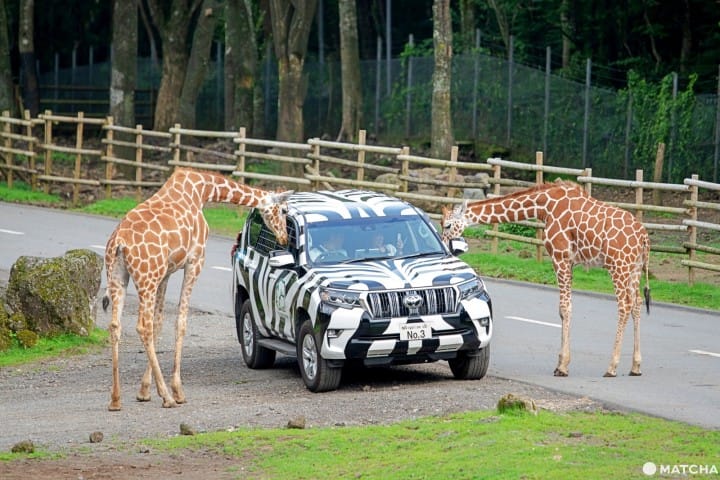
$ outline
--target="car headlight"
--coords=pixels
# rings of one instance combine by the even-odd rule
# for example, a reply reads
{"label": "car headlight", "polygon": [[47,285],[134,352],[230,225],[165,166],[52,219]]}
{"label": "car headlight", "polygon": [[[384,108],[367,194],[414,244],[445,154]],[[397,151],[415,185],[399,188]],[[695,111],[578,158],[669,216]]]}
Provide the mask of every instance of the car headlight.
{"label": "car headlight", "polygon": [[478,278],[474,279],[463,283],[458,286],[459,292],[459,296],[460,300],[462,300],[474,297],[480,295],[485,289],[483,282]]}
{"label": "car headlight", "polygon": [[352,308],[360,307],[360,292],[323,287],[320,290],[320,298],[322,302],[339,307],[351,309]]}

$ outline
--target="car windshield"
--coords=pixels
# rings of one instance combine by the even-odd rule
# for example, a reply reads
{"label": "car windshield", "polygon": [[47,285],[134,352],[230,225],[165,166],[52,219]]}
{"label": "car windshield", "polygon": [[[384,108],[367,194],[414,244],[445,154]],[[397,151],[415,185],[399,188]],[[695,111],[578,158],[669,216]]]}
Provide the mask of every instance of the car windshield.
{"label": "car windshield", "polygon": [[335,221],[312,223],[308,224],[308,254],[310,263],[322,264],[385,258],[394,258],[427,254],[444,254],[445,250],[434,228],[418,216],[399,216],[397,217],[378,217],[354,219],[339,222]]}

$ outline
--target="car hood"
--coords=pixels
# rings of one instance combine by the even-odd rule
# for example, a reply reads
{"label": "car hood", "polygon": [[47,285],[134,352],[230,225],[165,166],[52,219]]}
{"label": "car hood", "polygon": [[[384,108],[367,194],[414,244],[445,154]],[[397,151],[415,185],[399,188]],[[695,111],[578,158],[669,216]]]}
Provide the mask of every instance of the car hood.
{"label": "car hood", "polygon": [[364,261],[360,263],[337,264],[329,266],[317,266],[307,273],[314,276],[317,283],[326,286],[355,290],[384,290],[439,287],[458,284],[478,276],[471,267],[456,257],[438,255],[430,257],[426,256],[417,258]]}

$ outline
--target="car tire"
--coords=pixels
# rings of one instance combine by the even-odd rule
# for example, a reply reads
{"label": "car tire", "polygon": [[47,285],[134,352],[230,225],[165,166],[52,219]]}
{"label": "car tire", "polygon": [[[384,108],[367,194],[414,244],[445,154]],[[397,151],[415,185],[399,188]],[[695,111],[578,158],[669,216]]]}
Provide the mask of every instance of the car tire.
{"label": "car tire", "polygon": [[334,390],[338,388],[341,380],[342,368],[331,366],[329,362],[321,356],[320,350],[321,346],[321,341],[315,333],[311,320],[306,320],[301,326],[297,340],[297,359],[300,371],[304,382],[309,391],[316,392],[321,392]]}
{"label": "car tire", "polygon": [[448,361],[451,371],[456,379],[467,380],[482,379],[486,374],[489,366],[490,352],[490,346],[488,345],[482,349],[475,355],[469,355],[465,352],[459,352],[457,357]]}
{"label": "car tire", "polygon": [[238,338],[241,345],[242,355],[247,366],[252,369],[258,369],[269,368],[274,364],[276,353],[274,350],[261,346],[258,341],[259,337],[256,324],[252,312],[252,305],[250,300],[244,300],[238,316],[236,317]]}

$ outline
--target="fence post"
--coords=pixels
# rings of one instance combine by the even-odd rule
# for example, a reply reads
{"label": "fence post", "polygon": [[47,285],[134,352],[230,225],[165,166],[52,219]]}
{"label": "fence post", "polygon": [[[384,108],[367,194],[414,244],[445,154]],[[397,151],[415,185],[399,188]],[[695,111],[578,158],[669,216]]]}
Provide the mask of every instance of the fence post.
{"label": "fence post", "polygon": [[[451,149],[451,156],[450,160],[451,164],[448,174],[448,181],[453,184],[456,182],[457,174],[457,170],[458,152],[459,150],[457,145],[453,145]],[[456,187],[449,187],[447,195],[449,197],[455,197],[456,191]]]}
{"label": "fence post", "polygon": [[[501,178],[501,165],[493,165],[493,178],[495,181],[493,187],[493,195],[498,196],[500,195],[500,184],[499,182]],[[495,255],[498,253],[499,243],[499,239],[497,235],[493,235],[491,242],[491,253]],[[492,224],[492,231],[496,233],[499,231],[499,223]]]}
{"label": "fence post", "polygon": [[[407,159],[403,159],[401,165],[401,174],[400,187],[400,191],[404,193],[408,192],[408,183],[407,178],[409,174],[409,162]],[[405,146],[402,149],[401,154],[406,156],[410,153],[409,147]]]}
{"label": "fence post", "polygon": [[[693,286],[695,279],[695,271],[691,263],[696,260],[697,228],[694,222],[698,221],[698,212],[697,203],[699,195],[699,188],[696,183],[693,183],[690,187],[690,196],[691,204],[688,213],[692,221],[688,229],[689,236],[688,255],[689,260],[690,260],[688,268],[688,282],[689,286]],[[693,174],[690,178],[695,182],[699,179],[699,175]]]}
{"label": "fence post", "polygon": [[114,120],[112,116],[106,116],[106,131],[105,135],[106,145],[106,163],[105,176],[106,180],[105,191],[105,199],[112,199],[112,186],[110,182],[114,175],[114,164],[111,159],[113,158],[113,147],[114,133],[113,128],[114,124]]}
{"label": "fence post", "polygon": [[[592,182],[586,182],[584,186],[585,192],[590,196],[592,196]],[[588,168],[590,167],[584,169],[584,173],[583,175],[589,178],[592,177],[592,168]]]}
{"label": "fence post", "polygon": [[[37,187],[37,173],[36,169],[35,148],[35,142],[28,140],[28,149],[31,154],[29,157],[31,173],[31,190],[35,191]],[[32,137],[34,139],[36,138],[33,129],[33,123],[31,119],[30,112],[29,110],[23,110],[23,117],[26,122],[26,133],[25,133],[28,138]]]}
{"label": "fence post", "polygon": [[[635,190],[635,204],[639,207],[643,205],[644,199],[644,190],[642,186],[638,186]],[[636,181],[640,183],[643,182],[644,172],[641,168],[636,171]],[[643,221],[643,211],[640,207],[636,211],[636,216],[638,221],[642,223]]]}
{"label": "fence post", "polygon": [[143,162],[143,152],[142,148],[143,140],[143,124],[136,124],[136,142],[135,159],[138,164],[140,164],[136,166],[136,173],[135,178],[138,183],[136,190],[136,199],[138,202],[142,201],[142,188],[141,184],[143,176],[142,162]]}
{"label": "fence post", "polygon": [[[246,159],[245,155],[246,151],[246,127],[240,127],[238,137],[240,141],[238,148],[236,152],[237,157],[237,161],[236,170],[242,173],[245,173],[245,167]],[[246,183],[246,179],[243,175],[241,178],[241,183]]]}
{"label": "fence post", "polygon": [[[181,135],[179,131],[180,127],[181,127],[179,123],[174,124],[175,132],[173,139],[173,162],[180,162],[180,155]],[[178,169],[177,163],[174,169]]]}
{"label": "fence post", "polygon": [[[2,153],[5,160],[5,163],[8,167],[6,174],[7,185],[9,189],[13,188],[13,180],[12,159],[12,153],[9,151],[12,147],[12,141],[10,137],[11,131],[11,123],[4,120],[3,127],[3,131],[5,135],[5,140],[4,145],[7,151]],[[6,118],[10,116],[10,110],[4,110],[1,115]]]}
{"label": "fence post", "polygon": [[[78,121],[76,128],[76,141],[75,148],[79,150],[83,145],[84,123],[84,112],[80,110],[77,114]],[[82,153],[75,153],[74,172],[74,180],[81,180],[81,169]],[[73,198],[72,202],[73,206],[77,206],[79,202],[80,183],[75,182],[73,185]]]}
{"label": "fence post", "polygon": [[[412,93],[413,71],[413,57],[412,55],[407,58],[407,68],[406,91],[406,100],[405,123],[405,138],[409,140],[411,131],[411,115]],[[412,34],[409,34],[408,44],[412,47],[414,46],[414,38]]]}
{"label": "fence post", "polygon": [[[48,177],[52,172],[52,151],[47,147],[52,144],[52,121],[45,117],[44,126],[44,141],[45,149],[44,156],[45,160],[44,165],[44,172]],[[49,194],[50,186],[49,182],[45,182],[43,189],[45,194]],[[51,110],[45,110],[45,114],[48,118],[51,114]]]}
{"label": "fence post", "polygon": [[[536,151],[536,158],[535,158],[537,167],[539,167],[536,171],[536,185],[542,185],[544,182],[544,173],[542,168],[544,163],[543,152],[541,151]],[[541,262],[543,258],[543,245],[536,245],[536,261]],[[535,238],[542,241],[543,235],[543,229],[537,228],[535,230]]]}
{"label": "fence post", "polygon": [[[313,146],[313,150],[314,164],[313,166],[314,170],[314,174],[318,176],[320,175],[320,145],[316,143]],[[320,181],[315,179],[314,184],[314,189],[319,191],[320,187]]]}
{"label": "fence post", "polygon": [[[356,177],[358,181],[364,181],[364,166],[366,153],[364,149],[358,150],[357,158],[358,164],[359,164]],[[366,130],[359,130],[358,137],[358,144],[362,146],[366,145]]]}

